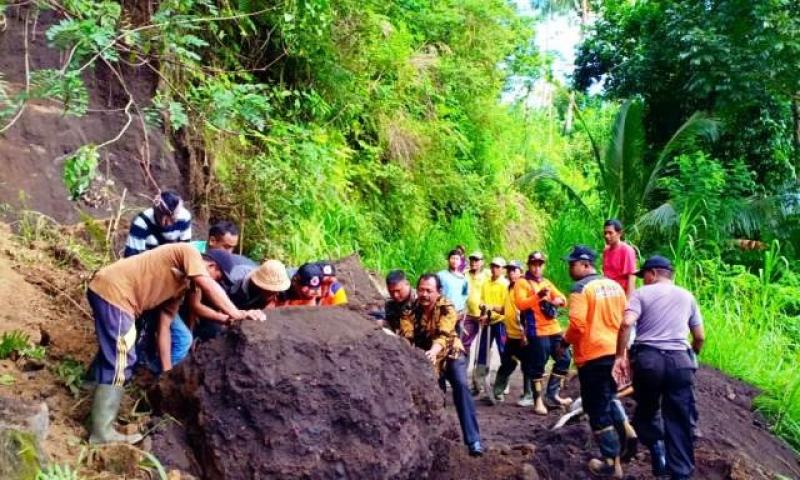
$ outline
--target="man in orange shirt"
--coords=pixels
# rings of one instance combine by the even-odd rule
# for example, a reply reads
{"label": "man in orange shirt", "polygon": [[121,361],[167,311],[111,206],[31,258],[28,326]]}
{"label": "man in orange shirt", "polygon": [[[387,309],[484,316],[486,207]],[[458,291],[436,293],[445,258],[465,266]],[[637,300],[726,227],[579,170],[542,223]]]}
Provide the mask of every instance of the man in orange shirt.
{"label": "man in orange shirt", "polygon": [[570,255],[564,259],[569,262],[569,275],[576,281],[572,288],[569,300],[569,326],[558,349],[559,356],[572,344],[579,377],[582,402],[601,452],[601,459],[592,458],[587,466],[593,475],[608,478],[623,478],[620,456],[621,449],[619,436],[615,428],[612,403],[618,389],[611,373],[615,359],[617,339],[626,303],[625,292],[619,284],[597,274],[594,264],[597,255],[589,247],[579,245],[574,247]]}
{"label": "man in orange shirt", "polygon": [[291,285],[289,289],[281,294],[277,303],[277,307],[298,306],[316,306],[321,295],[321,290],[323,275],[322,267],[316,263],[306,263],[301,266],[291,278]]}
{"label": "man in orange shirt", "polygon": [[[542,252],[537,251],[530,254],[528,258],[528,270],[524,279],[515,285],[516,304],[524,322],[534,328],[525,328],[531,333],[535,333],[535,338],[529,338],[532,346],[532,355],[531,355],[535,400],[529,400],[528,405],[534,405],[535,414],[546,415],[548,411],[543,400],[554,407],[571,405],[571,399],[559,397],[559,393],[563,385],[571,360],[568,351],[556,359],[556,350],[562,340],[562,330],[557,318],[557,308],[566,306],[566,298],[551,282],[543,277],[546,258]],[[548,382],[546,394],[542,395],[544,388],[544,374],[546,363],[551,356],[555,362]]]}

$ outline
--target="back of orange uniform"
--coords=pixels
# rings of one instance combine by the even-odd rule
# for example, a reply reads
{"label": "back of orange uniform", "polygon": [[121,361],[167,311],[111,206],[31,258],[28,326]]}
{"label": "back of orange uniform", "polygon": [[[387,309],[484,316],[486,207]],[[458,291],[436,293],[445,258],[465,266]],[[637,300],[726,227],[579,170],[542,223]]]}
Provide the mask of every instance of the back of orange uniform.
{"label": "back of orange uniform", "polygon": [[593,274],[582,279],[574,284],[569,298],[569,326],[564,336],[564,340],[573,346],[575,362],[579,367],[587,362],[604,356],[615,355],[618,334],[626,305],[626,293],[615,281]]}

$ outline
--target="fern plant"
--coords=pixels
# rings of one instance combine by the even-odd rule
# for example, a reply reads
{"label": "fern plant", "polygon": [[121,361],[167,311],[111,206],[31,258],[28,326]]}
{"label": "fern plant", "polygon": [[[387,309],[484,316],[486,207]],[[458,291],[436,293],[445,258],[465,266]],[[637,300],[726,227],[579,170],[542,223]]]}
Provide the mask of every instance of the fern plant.
{"label": "fern plant", "polygon": [[63,180],[72,200],[77,200],[83,196],[89,188],[95,176],[99,158],[99,154],[95,145],[89,144],[81,147],[65,160],[63,174]]}

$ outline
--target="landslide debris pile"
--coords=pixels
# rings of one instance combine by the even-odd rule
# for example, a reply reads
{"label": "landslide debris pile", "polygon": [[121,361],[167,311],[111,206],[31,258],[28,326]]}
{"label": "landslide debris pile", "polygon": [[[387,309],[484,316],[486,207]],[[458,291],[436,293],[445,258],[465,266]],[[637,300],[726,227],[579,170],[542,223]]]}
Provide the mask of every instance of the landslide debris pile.
{"label": "landslide debris pile", "polygon": [[[294,308],[269,311],[266,323],[249,322],[197,350],[192,357],[160,382],[161,410],[181,420],[186,429],[185,434],[203,478],[220,479],[279,478],[419,478],[431,469],[442,438],[458,439],[457,425],[445,410],[442,393],[436,388],[434,373],[424,356],[398,337],[386,334],[357,311],[338,308]],[[168,459],[175,453],[159,449],[181,448],[175,444],[154,440],[154,453]]]}

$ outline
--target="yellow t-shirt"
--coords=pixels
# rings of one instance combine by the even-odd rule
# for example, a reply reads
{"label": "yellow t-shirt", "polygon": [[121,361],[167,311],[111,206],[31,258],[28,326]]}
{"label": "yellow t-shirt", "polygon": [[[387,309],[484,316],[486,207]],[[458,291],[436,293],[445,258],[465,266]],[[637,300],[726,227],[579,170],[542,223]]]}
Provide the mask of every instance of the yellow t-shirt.
{"label": "yellow t-shirt", "polygon": [[[491,277],[485,280],[482,286],[481,295],[482,303],[490,307],[504,307],[505,305],[508,294],[508,289],[509,281],[504,277],[500,277],[496,280],[492,281]],[[492,324],[497,323],[504,320],[504,316],[496,313],[492,313]]]}
{"label": "yellow t-shirt", "polygon": [[504,322],[506,327],[507,337],[511,339],[523,339],[523,332],[520,324],[518,311],[515,304],[515,298],[514,289],[512,288],[507,291],[504,310]]}
{"label": "yellow t-shirt", "polygon": [[197,249],[189,243],[177,243],[160,246],[147,252],[122,259],[103,268],[95,274],[89,285],[90,289],[106,301],[136,317],[140,316],[143,312],[156,308],[168,301],[182,296],[188,287],[190,278],[208,274],[205,263]]}
{"label": "yellow t-shirt", "polygon": [[490,274],[485,270],[483,270],[474,275],[468,271],[464,273],[468,284],[468,294],[466,304],[466,314],[472,316],[476,317],[480,315],[480,310],[482,286],[490,277]]}

